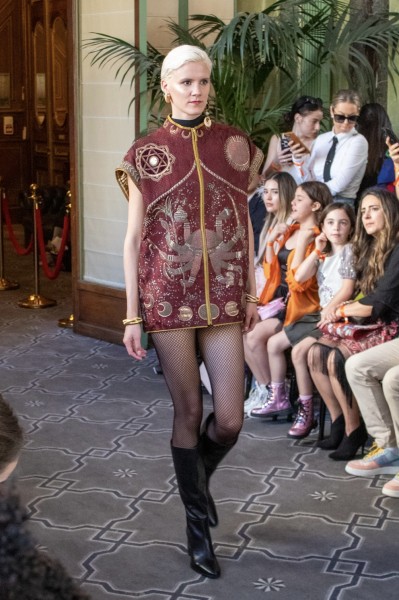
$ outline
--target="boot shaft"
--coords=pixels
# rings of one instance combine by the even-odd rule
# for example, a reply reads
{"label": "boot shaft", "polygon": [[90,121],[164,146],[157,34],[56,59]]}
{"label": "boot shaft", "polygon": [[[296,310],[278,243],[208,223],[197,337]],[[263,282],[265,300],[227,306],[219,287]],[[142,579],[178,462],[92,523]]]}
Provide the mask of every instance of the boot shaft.
{"label": "boot shaft", "polygon": [[237,440],[236,438],[231,444],[220,444],[214,441],[208,436],[207,431],[210,423],[214,418],[214,414],[212,413],[206,418],[204,429],[200,436],[199,445],[199,450],[205,466],[205,470],[207,481],[209,478],[216,469],[219,464],[235,445]]}
{"label": "boot shaft", "polygon": [[185,507],[188,518],[197,519],[208,519],[207,508],[206,481],[205,466],[198,447],[188,449],[175,447],[171,444],[171,450],[179,491],[181,499]]}
{"label": "boot shaft", "polygon": [[277,411],[286,409],[289,402],[285,384],[275,384],[273,382],[270,386],[269,406],[275,411]]}

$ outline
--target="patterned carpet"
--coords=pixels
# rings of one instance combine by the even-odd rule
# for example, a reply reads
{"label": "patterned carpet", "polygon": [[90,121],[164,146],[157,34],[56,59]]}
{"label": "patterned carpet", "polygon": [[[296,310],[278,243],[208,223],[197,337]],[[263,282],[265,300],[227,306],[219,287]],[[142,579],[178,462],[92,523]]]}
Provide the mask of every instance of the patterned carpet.
{"label": "patterned carpet", "polygon": [[[399,534],[399,501],[380,495],[385,476],[361,479],[346,475],[343,463],[335,463],[313,445],[318,433],[301,442],[287,439],[287,421],[261,422],[246,418],[240,439],[211,482],[221,524],[212,534],[223,577],[210,581],[191,571],[185,548],[184,514],[178,495],[169,449],[172,407],[163,379],[153,371],[157,361],[152,351],[141,365],[130,360],[122,347],[76,335],[69,329],[58,328],[58,319],[70,314],[70,275],[62,272],[56,281],[43,281],[41,293],[57,299],[57,307],[40,310],[19,309],[16,302],[31,293],[32,270],[31,258],[7,256],[7,276],[20,281],[20,290],[1,292],[0,361],[0,392],[15,408],[26,431],[26,444],[16,475],[17,487],[30,513],[30,527],[41,548],[58,557],[94,600],[231,600],[275,598],[287,600],[366,600],[398,598],[394,586],[399,584],[397,541]],[[205,413],[211,410],[211,396],[205,395]]]}

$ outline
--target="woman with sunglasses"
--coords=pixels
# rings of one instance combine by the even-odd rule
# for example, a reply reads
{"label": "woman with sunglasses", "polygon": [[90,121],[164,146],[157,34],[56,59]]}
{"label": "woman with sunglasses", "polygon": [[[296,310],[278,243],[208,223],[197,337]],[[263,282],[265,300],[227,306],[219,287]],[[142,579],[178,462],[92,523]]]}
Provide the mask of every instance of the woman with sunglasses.
{"label": "woman with sunglasses", "polygon": [[335,201],[347,202],[354,207],[358,190],[366,169],[368,153],[368,141],[355,128],[360,112],[361,104],[359,96],[355,91],[343,89],[337,92],[332,101],[330,108],[330,114],[333,121],[333,129],[317,137],[313,146],[309,161],[305,160],[296,153],[294,163],[304,181],[314,180],[325,182],[329,188]]}
{"label": "woman with sunglasses", "polygon": [[[302,96],[293,103],[290,111],[283,115],[281,126],[284,132],[292,131],[300,141],[309,151],[304,155],[308,160],[310,155],[310,150],[320,130],[320,124],[323,118],[323,104],[322,99],[308,96]],[[270,140],[266,159],[262,174],[266,179],[275,172],[283,171],[289,173],[297,182],[301,181],[296,168],[293,162],[293,153],[291,149],[289,139],[282,134],[280,135],[273,135]],[[295,144],[291,141],[292,148]]]}

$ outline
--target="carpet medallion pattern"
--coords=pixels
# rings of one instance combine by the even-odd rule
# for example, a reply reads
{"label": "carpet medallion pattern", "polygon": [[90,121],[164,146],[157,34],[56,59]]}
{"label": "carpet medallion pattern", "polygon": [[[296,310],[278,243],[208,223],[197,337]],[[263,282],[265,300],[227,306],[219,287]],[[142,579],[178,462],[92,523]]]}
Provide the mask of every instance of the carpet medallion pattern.
{"label": "carpet medallion pattern", "polygon": [[[70,274],[62,273],[56,282],[45,283],[47,294],[58,299],[57,307],[37,311],[18,308],[16,301],[25,295],[21,290],[1,292],[0,359],[0,392],[16,409],[26,432],[26,443],[16,475],[16,486],[30,514],[30,528],[41,548],[58,557],[94,600],[231,600],[275,598],[287,600],[373,600],[378,597],[396,599],[395,586],[399,584],[397,541],[399,534],[399,501],[381,495],[381,488],[388,476],[358,478],[346,475],[343,464],[329,460],[326,453],[315,447],[317,432],[301,442],[287,438],[287,421],[263,422],[247,418],[238,442],[212,479],[212,490],[219,510],[220,524],[212,533],[223,576],[217,580],[207,580],[190,569],[185,544],[184,518],[169,450],[172,416],[171,402],[162,376],[155,373],[156,358],[152,349],[143,363],[132,362],[123,347],[76,335],[71,330],[58,328],[58,318],[70,315]],[[211,411],[211,397],[204,395],[204,413]],[[19,277],[28,286],[25,273],[20,266]]]}

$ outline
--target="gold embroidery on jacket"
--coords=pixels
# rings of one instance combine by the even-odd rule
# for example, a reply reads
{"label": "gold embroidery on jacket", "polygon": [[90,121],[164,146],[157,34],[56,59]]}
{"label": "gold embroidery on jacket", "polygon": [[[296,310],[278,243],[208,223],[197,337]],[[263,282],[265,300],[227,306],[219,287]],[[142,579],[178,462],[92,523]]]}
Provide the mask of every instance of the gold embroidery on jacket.
{"label": "gold embroidery on jacket", "polygon": [[226,158],[229,164],[237,171],[247,171],[250,165],[250,154],[248,142],[245,137],[239,135],[229,136],[226,141],[224,149]]}
{"label": "gold embroidery on jacket", "polygon": [[[163,267],[163,273],[170,281],[179,278],[184,293],[193,286],[202,265],[203,255],[203,243],[202,233],[200,229],[192,232],[187,214],[180,205],[173,214],[170,202],[167,201],[154,212],[165,232],[165,239],[169,252],[165,252],[158,248],[160,255],[164,262]],[[205,229],[205,235],[207,254],[218,283],[228,288],[236,283],[242,287],[244,283],[242,277],[242,266],[230,262],[236,259],[242,259],[246,254],[245,249],[237,250],[233,249],[237,243],[245,238],[245,229],[238,220],[233,236],[226,242],[223,237],[224,222],[229,221],[233,216],[233,209],[225,207],[217,216],[215,224],[215,230]],[[183,225],[183,243],[179,243],[176,227],[179,223]],[[236,273],[239,281],[235,281]]]}
{"label": "gold embroidery on jacket", "polygon": [[158,181],[172,172],[172,166],[176,159],[169,149],[167,145],[159,146],[153,143],[150,143],[137,150],[136,161],[138,171],[142,179],[150,179]]}

